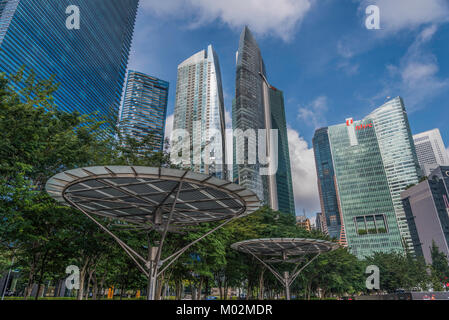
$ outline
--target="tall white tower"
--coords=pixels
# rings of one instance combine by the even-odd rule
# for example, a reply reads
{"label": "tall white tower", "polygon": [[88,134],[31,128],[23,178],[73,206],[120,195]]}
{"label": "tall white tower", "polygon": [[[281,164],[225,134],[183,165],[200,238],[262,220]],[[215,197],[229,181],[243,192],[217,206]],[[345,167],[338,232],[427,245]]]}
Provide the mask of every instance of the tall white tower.
{"label": "tall white tower", "polygon": [[[193,171],[213,175],[221,179],[228,179],[225,162],[226,158],[225,127],[225,114],[221,74],[218,57],[212,46],[209,45],[207,51],[203,50],[193,55],[178,66],[178,72],[173,130],[175,134],[178,130],[185,130],[189,136],[190,162],[184,167],[190,167]],[[172,159],[177,155],[173,153],[182,148],[176,145],[179,141],[180,136],[172,136]]]}

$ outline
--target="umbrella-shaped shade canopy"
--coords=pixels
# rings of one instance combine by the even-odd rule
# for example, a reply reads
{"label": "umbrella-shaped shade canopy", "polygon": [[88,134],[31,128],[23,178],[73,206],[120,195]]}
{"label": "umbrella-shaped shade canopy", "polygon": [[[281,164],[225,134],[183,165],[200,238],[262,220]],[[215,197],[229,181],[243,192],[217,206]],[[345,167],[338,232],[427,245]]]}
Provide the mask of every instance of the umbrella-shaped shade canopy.
{"label": "umbrella-shaped shade canopy", "polygon": [[315,254],[327,252],[337,249],[339,245],[333,242],[315,239],[291,238],[274,238],[270,239],[258,239],[248,240],[232,244],[231,247],[236,250],[246,253],[252,253],[258,256],[277,257],[283,258],[283,260],[308,254]]}
{"label": "umbrella-shaped shade canopy", "polygon": [[163,224],[174,206],[173,217],[169,224],[180,225],[194,225],[204,222],[212,222],[249,214],[260,208],[260,202],[256,195],[251,191],[238,185],[214,177],[185,170],[132,166],[100,166],[70,170],[56,175],[49,180],[46,185],[47,192],[55,199],[61,203],[74,206],[96,215],[138,224]]}

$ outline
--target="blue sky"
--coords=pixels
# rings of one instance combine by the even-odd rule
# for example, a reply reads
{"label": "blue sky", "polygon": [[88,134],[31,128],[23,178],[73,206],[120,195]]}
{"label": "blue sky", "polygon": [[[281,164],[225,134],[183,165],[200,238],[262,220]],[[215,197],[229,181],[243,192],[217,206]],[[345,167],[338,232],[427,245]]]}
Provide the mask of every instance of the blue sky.
{"label": "blue sky", "polygon": [[[311,142],[315,128],[341,123],[349,116],[359,120],[384,102],[387,97],[403,96],[405,102],[413,134],[439,127],[445,142],[449,144],[449,2],[444,0],[215,0],[141,0],[129,68],[149,74],[170,82],[169,115],[173,113],[176,87],[177,65],[190,56],[212,44],[219,55],[226,107],[229,112],[235,89],[235,57],[241,30],[246,23],[255,34],[264,58],[270,83],[284,92],[294,184],[296,210],[299,215],[304,207],[309,216],[320,210]],[[380,8],[380,30],[367,30],[365,8],[373,3]]]}

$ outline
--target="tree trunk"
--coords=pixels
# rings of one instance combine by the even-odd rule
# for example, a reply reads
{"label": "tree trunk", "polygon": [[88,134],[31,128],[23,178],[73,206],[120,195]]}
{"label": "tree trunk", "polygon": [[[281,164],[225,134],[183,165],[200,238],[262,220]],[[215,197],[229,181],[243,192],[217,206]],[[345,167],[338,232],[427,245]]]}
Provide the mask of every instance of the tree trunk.
{"label": "tree trunk", "polygon": [[264,267],[261,271],[259,278],[259,291],[258,298],[259,300],[263,300],[264,290],[264,274],[266,269]]}
{"label": "tree trunk", "polygon": [[224,300],[228,300],[228,284],[227,280],[225,280],[224,289]]}
{"label": "tree trunk", "polygon": [[155,299],[157,300],[161,300],[162,290],[164,286],[164,280],[165,276],[166,275],[162,274],[158,282],[157,283],[156,294]]}
{"label": "tree trunk", "polygon": [[91,270],[89,270],[88,275],[88,279],[86,289],[85,299],[88,300],[89,298],[89,293],[90,285],[92,278],[93,273],[95,270],[93,269]]}
{"label": "tree trunk", "polygon": [[201,300],[202,290],[204,280],[202,276],[200,279],[200,282],[198,286],[198,290],[196,300]]}
{"label": "tree trunk", "polygon": [[89,258],[87,258],[80,272],[80,279],[78,294],[77,299],[79,300],[83,300],[84,294],[84,289],[86,273],[87,267],[89,262]]}
{"label": "tree trunk", "polygon": [[98,284],[95,272],[93,275],[93,293],[92,298],[93,300],[97,300],[98,290]]}

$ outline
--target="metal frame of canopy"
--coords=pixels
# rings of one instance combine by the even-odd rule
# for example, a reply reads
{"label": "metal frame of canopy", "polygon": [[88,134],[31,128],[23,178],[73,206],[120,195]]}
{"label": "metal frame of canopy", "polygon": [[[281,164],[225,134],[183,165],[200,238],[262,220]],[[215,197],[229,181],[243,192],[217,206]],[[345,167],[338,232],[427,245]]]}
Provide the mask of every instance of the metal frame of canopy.
{"label": "metal frame of canopy", "polygon": [[[290,293],[290,287],[302,271],[323,253],[337,249],[339,245],[335,243],[327,241],[315,239],[293,238],[270,238],[266,239],[255,239],[238,242],[231,245],[233,249],[241,252],[250,254],[266,267],[281,283],[284,286],[287,300],[291,300]],[[283,263],[281,262],[296,264],[292,273],[285,271],[283,275],[273,267],[269,263]],[[308,254],[316,254],[309,261],[300,268],[303,261],[303,257]]]}
{"label": "metal frame of canopy", "polygon": [[[58,202],[78,209],[114,239],[131,258],[148,278],[148,300],[154,300],[155,296],[157,278],[187,250],[195,244],[230,222],[254,212],[260,207],[260,201],[253,192],[233,183],[210,176],[185,170],[132,166],[100,166],[75,169],[60,173],[51,178],[46,185],[47,192]],[[104,217],[118,222],[115,226],[137,231],[157,231],[162,235],[157,246],[148,245],[148,255],[146,259],[124,242],[107,227],[98,221],[94,216]],[[176,232],[187,226],[192,226],[207,222],[223,221],[221,224],[207,232],[184,247],[162,259],[163,246],[168,232]]]}

